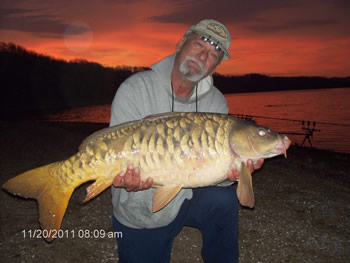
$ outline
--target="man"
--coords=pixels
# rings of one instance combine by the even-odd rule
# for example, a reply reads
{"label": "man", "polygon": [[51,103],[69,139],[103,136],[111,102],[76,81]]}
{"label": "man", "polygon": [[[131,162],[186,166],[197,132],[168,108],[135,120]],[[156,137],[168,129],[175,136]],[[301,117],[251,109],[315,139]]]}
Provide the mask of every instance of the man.
{"label": "man", "polygon": [[[237,237],[238,219],[238,203],[235,190],[232,185],[232,181],[238,180],[238,171],[232,170],[228,175],[228,181],[218,186],[193,189],[182,189],[176,197],[165,207],[156,213],[152,213],[152,199],[155,188],[150,188],[153,180],[149,177],[146,182],[140,182],[140,172],[138,168],[128,167],[127,171],[116,176],[112,188],[113,218],[113,225],[116,231],[122,231],[123,237],[118,240],[119,262],[169,262],[172,243],[174,238],[184,225],[192,226],[200,229],[203,238],[202,257],[205,262],[238,262],[238,241]],[[151,70],[134,74],[123,83],[118,90],[112,104],[110,126],[128,121],[137,120],[149,115],[171,111],[228,113],[227,103],[223,95],[213,85],[212,73],[221,62],[229,58],[230,34],[224,25],[214,20],[206,19],[190,27],[186,34],[176,45],[176,53],[153,65]],[[263,164],[261,159],[254,167],[259,168]],[[255,171],[251,161],[248,165],[250,170]]]}

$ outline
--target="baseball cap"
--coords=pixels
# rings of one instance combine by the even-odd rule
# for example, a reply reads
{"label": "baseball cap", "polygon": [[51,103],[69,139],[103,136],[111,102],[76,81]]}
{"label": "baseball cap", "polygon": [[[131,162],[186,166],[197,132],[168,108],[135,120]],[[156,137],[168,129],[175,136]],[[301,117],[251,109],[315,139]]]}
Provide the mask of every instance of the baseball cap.
{"label": "baseball cap", "polygon": [[211,19],[206,19],[201,21],[197,24],[190,27],[186,33],[187,34],[193,32],[194,32],[206,38],[205,41],[209,41],[209,42],[213,41],[211,44],[218,46],[224,51],[224,56],[223,60],[230,58],[229,49],[231,43],[231,39],[230,34],[226,27],[221,23],[215,20]]}

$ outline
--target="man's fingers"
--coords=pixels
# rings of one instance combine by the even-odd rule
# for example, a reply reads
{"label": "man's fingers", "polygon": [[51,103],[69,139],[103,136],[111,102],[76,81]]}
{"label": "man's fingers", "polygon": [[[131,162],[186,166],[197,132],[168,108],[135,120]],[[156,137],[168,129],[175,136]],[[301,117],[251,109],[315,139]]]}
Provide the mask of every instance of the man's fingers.
{"label": "man's fingers", "polygon": [[234,177],[233,174],[232,169],[230,169],[227,175],[227,177],[230,181],[234,181]]}
{"label": "man's fingers", "polygon": [[264,162],[264,159],[261,158],[259,159],[258,160],[254,165],[254,169],[260,169],[262,166]]}
{"label": "man's fingers", "polygon": [[228,179],[231,181],[237,181],[239,178],[239,172],[235,167],[233,164],[229,171],[227,175]]}
{"label": "man's fingers", "polygon": [[120,187],[123,186],[124,182],[124,175],[125,173],[123,172],[121,173],[120,173],[115,177],[113,181],[113,185],[116,187]]}
{"label": "man's fingers", "polygon": [[128,191],[132,191],[133,189],[132,183],[133,177],[132,179],[133,175],[133,168],[129,166],[127,169],[127,170],[124,177],[124,183],[123,187]]}
{"label": "man's fingers", "polygon": [[250,173],[253,173],[254,171],[254,165],[252,160],[250,159],[248,159],[247,162],[247,168],[249,169]]}
{"label": "man's fingers", "polygon": [[130,187],[134,190],[138,190],[140,187],[140,182],[141,184],[140,177],[140,172],[139,168],[135,168],[133,171],[133,173],[131,175],[131,183]]}
{"label": "man's fingers", "polygon": [[250,159],[248,159],[246,163],[247,165],[248,170],[249,168],[250,173],[253,173],[256,169],[260,169],[262,166],[264,162],[264,160],[265,159],[262,158],[258,159],[256,163],[255,163]]}
{"label": "man's fingers", "polygon": [[144,182],[141,181],[140,173],[140,169],[139,168],[135,168],[135,170],[132,166],[128,166],[128,167],[125,173],[120,173],[115,177],[113,181],[113,185],[116,187],[120,187],[125,188],[126,191],[136,191],[148,189],[152,186],[153,182],[152,178],[146,178],[148,179]]}
{"label": "man's fingers", "polygon": [[148,179],[144,182],[141,182],[140,190],[143,190],[148,189],[152,186],[153,182],[152,178],[146,178]]}

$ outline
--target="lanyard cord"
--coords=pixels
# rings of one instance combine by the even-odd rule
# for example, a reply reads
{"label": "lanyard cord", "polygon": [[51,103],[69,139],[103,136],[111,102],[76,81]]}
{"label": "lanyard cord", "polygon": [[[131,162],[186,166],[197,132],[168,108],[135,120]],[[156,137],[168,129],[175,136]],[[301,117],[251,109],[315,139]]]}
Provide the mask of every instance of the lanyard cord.
{"label": "lanyard cord", "polygon": [[[172,98],[172,103],[171,112],[174,112],[174,92],[172,82],[171,82]],[[197,89],[198,91],[198,83],[195,88],[196,100],[196,111],[194,112],[198,112],[198,94]]]}

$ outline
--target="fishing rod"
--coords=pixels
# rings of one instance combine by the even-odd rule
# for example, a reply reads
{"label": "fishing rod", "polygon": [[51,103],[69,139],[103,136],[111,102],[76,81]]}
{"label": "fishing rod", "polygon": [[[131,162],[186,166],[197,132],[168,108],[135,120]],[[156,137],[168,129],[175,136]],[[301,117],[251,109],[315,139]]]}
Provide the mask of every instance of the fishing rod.
{"label": "fishing rod", "polygon": [[313,126],[316,126],[316,124],[330,125],[337,126],[343,126],[350,127],[350,124],[333,123],[329,122],[323,122],[309,121],[293,119],[282,118],[274,117],[258,116],[254,115],[242,114],[237,114],[233,113],[231,114],[235,116],[238,118],[249,120],[253,119],[254,118],[271,119],[288,121],[299,122],[304,126],[306,122],[307,123],[309,127],[310,126],[312,122]]}
{"label": "fishing rod", "polygon": [[[301,122],[302,126],[302,128],[300,128],[306,132],[294,132],[278,131],[284,134],[295,135],[300,135],[305,136],[301,144],[302,147],[307,140],[312,148],[313,146],[310,138],[313,138],[313,134],[316,130],[316,132],[320,132],[321,130],[315,128],[316,124],[316,122],[307,121],[301,120],[297,120],[281,118],[272,117],[258,116],[239,114],[232,114],[234,115],[238,118],[246,120],[251,120],[254,118],[274,119],[279,120],[284,120],[297,122]],[[307,127],[305,127],[305,124],[307,124]],[[312,123],[312,127],[310,127],[311,125]],[[322,122],[317,122],[320,123]]]}

